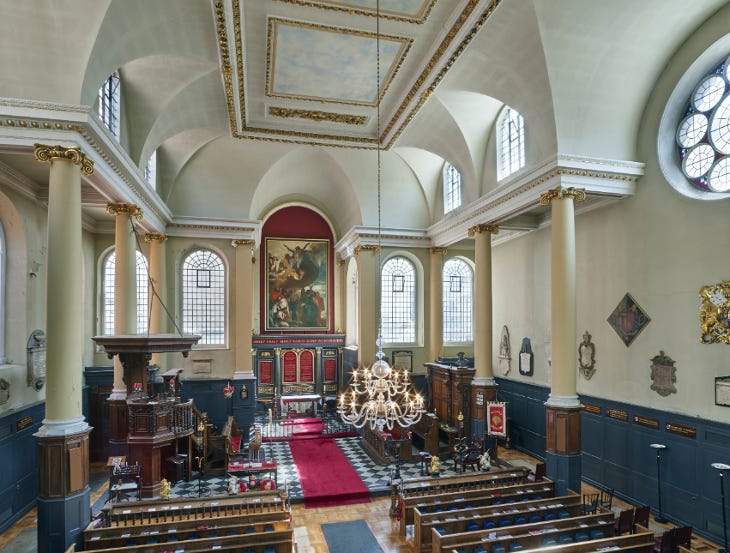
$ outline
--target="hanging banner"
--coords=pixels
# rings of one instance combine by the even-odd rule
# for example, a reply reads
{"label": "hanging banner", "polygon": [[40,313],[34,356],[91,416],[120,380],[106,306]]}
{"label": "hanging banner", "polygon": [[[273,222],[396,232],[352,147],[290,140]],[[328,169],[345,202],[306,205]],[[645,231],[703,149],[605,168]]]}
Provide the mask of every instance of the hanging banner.
{"label": "hanging banner", "polygon": [[489,402],[487,405],[487,434],[493,436],[506,437],[507,434],[506,427],[507,418],[506,413],[506,402]]}

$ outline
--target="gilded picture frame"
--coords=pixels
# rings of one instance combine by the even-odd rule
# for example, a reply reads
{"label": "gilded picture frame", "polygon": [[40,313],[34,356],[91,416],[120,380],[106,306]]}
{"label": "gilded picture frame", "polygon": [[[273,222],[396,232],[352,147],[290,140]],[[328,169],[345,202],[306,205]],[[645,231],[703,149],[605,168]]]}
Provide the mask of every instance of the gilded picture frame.
{"label": "gilded picture frame", "polygon": [[304,331],[328,331],[330,326],[329,301],[331,290],[329,274],[329,262],[330,240],[324,239],[266,238],[264,252],[265,310],[265,331],[291,332]]}

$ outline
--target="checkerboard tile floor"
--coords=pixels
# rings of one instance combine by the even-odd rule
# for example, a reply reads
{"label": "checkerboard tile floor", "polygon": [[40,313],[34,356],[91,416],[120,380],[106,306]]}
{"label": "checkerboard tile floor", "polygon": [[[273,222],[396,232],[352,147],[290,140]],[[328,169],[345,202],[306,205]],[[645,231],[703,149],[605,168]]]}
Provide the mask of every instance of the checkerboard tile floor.
{"label": "checkerboard tile floor", "polygon": [[[361,447],[359,437],[334,439],[337,444],[346,456],[360,477],[373,495],[381,495],[389,493],[389,483],[394,465],[380,465],[375,463]],[[262,447],[261,452],[265,454],[267,459],[272,458],[277,461],[277,482],[279,487],[283,489],[286,484],[289,489],[289,497],[292,502],[303,502],[303,493],[288,442],[280,442],[269,442]],[[173,489],[173,496],[179,496],[194,497],[198,495],[219,494],[226,493],[226,477],[206,477],[201,486],[195,478],[189,482],[180,482]],[[401,465],[401,478],[416,478],[421,477],[419,461],[403,461]],[[443,461],[441,465],[441,475],[446,476],[455,475],[452,462]]]}

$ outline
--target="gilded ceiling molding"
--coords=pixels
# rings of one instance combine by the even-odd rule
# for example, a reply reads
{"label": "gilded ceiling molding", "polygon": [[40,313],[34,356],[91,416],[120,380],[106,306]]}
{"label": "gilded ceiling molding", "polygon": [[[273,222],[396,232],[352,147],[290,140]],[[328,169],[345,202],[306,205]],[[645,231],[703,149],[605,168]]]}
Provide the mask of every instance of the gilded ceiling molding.
{"label": "gilded ceiling molding", "polygon": [[[375,10],[335,4],[326,1],[306,0],[276,0],[283,2],[296,5],[334,11],[343,11],[353,15],[363,15],[373,17],[378,15]],[[420,13],[414,16],[410,16],[401,12],[390,12],[381,10],[379,16],[383,19],[391,20],[408,23],[423,24],[428,18],[437,0],[430,0],[428,3],[424,2],[425,8],[420,9]]]}
{"label": "gilded ceiling molding", "polygon": [[[385,129],[380,138],[387,136],[423,84],[427,81],[431,73],[480,1],[481,0],[469,0],[468,4],[462,11],[457,21],[450,30],[433,55]],[[389,149],[406,128],[429,97],[490,16],[501,0],[493,0],[489,8],[482,14],[477,22],[427,88],[421,95],[418,101],[384,148]]]}
{"label": "gilded ceiling molding", "polygon": [[55,159],[61,159],[69,161],[76,165],[80,166],[81,172],[87,175],[92,175],[94,171],[94,162],[85,155],[79,147],[64,147],[59,145],[51,146],[40,144],[34,144],[34,148],[35,158],[41,162],[52,161]]}
{"label": "gilded ceiling molding", "polygon": [[342,35],[351,35],[366,38],[378,38],[376,33],[362,30],[296,21],[274,17],[270,17],[268,23],[266,57],[266,95],[270,97],[287,98],[299,100],[318,100],[341,104],[375,106],[383,98],[403,63],[413,43],[413,38],[381,34],[379,38],[401,43],[396,65],[383,76],[380,88],[376,93],[376,99],[372,102],[365,102],[332,98],[325,98],[305,96],[300,96],[293,94],[278,94],[274,92],[273,87],[272,63],[273,55],[272,49],[277,37],[276,25],[283,24],[293,27],[334,33]]}
{"label": "gilded ceiling molding", "polygon": [[144,242],[151,242],[155,241],[160,243],[164,243],[168,238],[167,234],[161,233],[146,233],[144,236]]}
{"label": "gilded ceiling molding", "polygon": [[309,110],[295,109],[279,107],[269,107],[268,110],[269,115],[285,118],[296,118],[307,119],[320,122],[325,121],[340,123],[351,125],[363,125],[368,121],[368,116],[329,112]]}
{"label": "gilded ceiling molding", "polygon": [[143,213],[141,209],[137,206],[133,204],[121,203],[111,203],[107,205],[107,213],[115,216],[119,214],[126,214],[130,216],[130,217],[134,217],[137,221],[141,221],[143,218]]}
{"label": "gilded ceiling molding", "polygon": [[[227,98],[232,98],[233,92],[232,76],[233,70],[230,61],[229,47],[227,38],[226,27],[225,11],[222,0],[216,0],[214,6],[217,33],[219,38],[219,47],[221,59],[221,71],[223,78],[223,83]],[[231,132],[234,133],[236,128],[235,107],[232,101],[227,101],[231,128]],[[237,35],[240,36],[240,25],[237,31]]]}
{"label": "gilded ceiling molding", "polygon": [[446,247],[431,247],[429,250],[431,254],[439,255],[444,256],[447,254],[448,250]]}
{"label": "gilded ceiling molding", "polygon": [[352,254],[357,257],[361,251],[370,251],[374,254],[380,251],[380,246],[364,244],[356,246]]}
{"label": "gilded ceiling molding", "polygon": [[0,119],[0,126],[41,129],[68,130],[79,132],[82,132],[82,127],[75,124],[58,122],[38,121],[26,119],[5,119],[4,121]]}
{"label": "gilded ceiling molding", "polygon": [[570,198],[579,202],[585,200],[586,195],[585,193],[585,189],[581,188],[573,188],[575,187],[563,188],[562,186],[558,185],[555,189],[549,190],[540,196],[540,205],[546,206],[550,204],[553,199],[561,199]]}
{"label": "gilded ceiling molding", "polygon": [[499,233],[499,228],[497,225],[481,224],[473,226],[468,229],[468,236],[471,237],[475,236],[477,234],[486,233],[490,233],[495,235]]}

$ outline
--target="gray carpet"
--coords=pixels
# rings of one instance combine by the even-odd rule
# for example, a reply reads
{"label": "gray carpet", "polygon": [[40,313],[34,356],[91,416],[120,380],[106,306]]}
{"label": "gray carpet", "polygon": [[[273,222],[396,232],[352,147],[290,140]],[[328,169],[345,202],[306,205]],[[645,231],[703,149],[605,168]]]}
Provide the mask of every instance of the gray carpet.
{"label": "gray carpet", "polygon": [[330,553],[382,553],[382,549],[376,539],[365,520],[360,519],[353,521],[323,524],[321,526]]}
{"label": "gray carpet", "polygon": [[36,528],[28,528],[21,531],[15,539],[14,539],[4,547],[0,548],[1,553],[37,553],[37,532]]}

